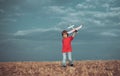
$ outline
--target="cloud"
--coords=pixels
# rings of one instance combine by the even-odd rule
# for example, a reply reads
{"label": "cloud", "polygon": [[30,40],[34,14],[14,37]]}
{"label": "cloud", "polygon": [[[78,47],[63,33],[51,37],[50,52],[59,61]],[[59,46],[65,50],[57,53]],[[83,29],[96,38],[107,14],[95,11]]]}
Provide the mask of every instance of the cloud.
{"label": "cloud", "polygon": [[110,12],[97,12],[93,15],[96,17],[100,18],[113,17],[118,17],[120,14],[120,12],[112,11]]}
{"label": "cloud", "polygon": [[70,12],[74,12],[74,9],[70,8],[66,8],[63,6],[50,6],[45,8],[49,9],[49,11],[54,12],[60,14],[66,14]]}
{"label": "cloud", "polygon": [[52,27],[54,28],[45,28],[47,29],[40,28],[27,30],[20,30],[14,33],[14,36],[22,36],[27,35],[33,33],[40,32],[44,32],[57,31],[61,31],[61,29],[56,27]]}
{"label": "cloud", "polygon": [[20,16],[24,16],[26,14],[22,13],[16,13],[13,15]]}
{"label": "cloud", "polygon": [[107,3],[104,3],[102,6],[102,7],[109,8],[111,6]]}
{"label": "cloud", "polygon": [[107,36],[116,37],[120,36],[120,34],[119,36],[120,30],[116,28],[117,29],[113,29],[103,30],[103,32],[100,32],[100,35]]}
{"label": "cloud", "polygon": [[10,33],[0,32],[0,42],[5,39],[9,39],[13,38],[12,33]]}
{"label": "cloud", "polygon": [[93,18],[90,18],[86,19],[82,19],[86,22],[84,23],[91,24],[92,24],[91,27],[93,26],[93,28],[97,26],[98,27],[102,27],[107,26],[104,20],[97,19]]}
{"label": "cloud", "polygon": [[1,20],[5,22],[7,21],[8,23],[8,21],[12,22],[16,22],[17,20],[18,19],[10,18],[5,18]]}
{"label": "cloud", "polygon": [[[117,10],[119,10],[118,6],[117,8],[113,8],[112,5],[110,8],[110,4],[111,0],[107,1],[101,0],[103,1],[95,0],[94,4],[93,1],[87,0],[83,2],[77,4],[72,7],[58,6],[48,6],[49,12],[49,13],[53,13],[53,12],[57,14],[59,16],[56,16],[58,20],[58,17],[61,21],[58,24],[58,26],[62,25],[71,24],[76,24],[85,23],[89,23],[86,21],[90,21],[88,22],[95,25],[96,24],[100,26],[107,26],[106,22],[107,20],[107,23],[111,23],[111,19],[117,17],[119,17],[120,16],[120,12]],[[91,10],[91,8],[93,9],[95,10]],[[97,6],[100,5],[99,7]],[[114,23],[113,21],[112,23]],[[87,10],[84,10],[85,9]],[[99,9],[101,10],[98,10]]]}
{"label": "cloud", "polygon": [[0,13],[4,13],[6,12],[2,9],[0,9]]}
{"label": "cloud", "polygon": [[62,20],[68,23],[76,23],[80,22],[80,18],[79,18],[75,16],[67,16],[65,17],[61,17]]}
{"label": "cloud", "polygon": [[76,8],[83,9],[95,8],[97,7],[89,4],[83,3],[84,4],[80,4],[80,3],[76,5]]}
{"label": "cloud", "polygon": [[80,20],[80,16],[84,16],[85,15],[84,12],[81,12],[77,11],[74,9],[70,7],[67,7],[67,8],[63,6],[50,6],[47,8],[49,11],[49,13],[53,13],[53,12],[59,16],[56,16],[58,20],[59,19],[62,21],[58,22],[58,26],[69,24],[79,23],[81,19]]}
{"label": "cloud", "polygon": [[116,11],[120,12],[120,7],[111,7],[110,10],[112,11]]}
{"label": "cloud", "polygon": [[101,35],[106,36],[117,37],[118,35],[112,32],[102,32]]}
{"label": "cloud", "polygon": [[63,10],[65,8],[62,6],[51,6],[47,8],[51,9],[49,10],[57,13],[61,13],[61,14],[66,12]]}
{"label": "cloud", "polygon": [[27,3],[33,7],[38,6],[45,5],[43,4],[48,4],[52,2],[52,0],[25,0],[26,2]]}

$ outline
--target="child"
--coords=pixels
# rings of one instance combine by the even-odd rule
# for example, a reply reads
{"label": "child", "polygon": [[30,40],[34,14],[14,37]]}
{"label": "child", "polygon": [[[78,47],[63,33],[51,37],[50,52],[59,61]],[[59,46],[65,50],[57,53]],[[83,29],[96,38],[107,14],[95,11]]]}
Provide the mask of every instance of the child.
{"label": "child", "polygon": [[62,32],[62,38],[63,36],[62,43],[62,53],[63,57],[62,64],[63,67],[66,67],[66,56],[68,56],[69,64],[71,66],[73,66],[72,57],[71,58],[72,54],[71,56],[72,52],[72,49],[71,42],[75,36],[77,32],[77,30],[75,30],[72,36],[69,36],[66,30],[65,30],[63,31]]}

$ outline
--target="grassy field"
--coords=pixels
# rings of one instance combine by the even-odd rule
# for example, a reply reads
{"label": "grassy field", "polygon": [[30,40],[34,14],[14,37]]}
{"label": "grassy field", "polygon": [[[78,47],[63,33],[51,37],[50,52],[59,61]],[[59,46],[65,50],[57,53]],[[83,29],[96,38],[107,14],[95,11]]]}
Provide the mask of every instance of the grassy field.
{"label": "grassy field", "polygon": [[59,62],[0,62],[0,76],[120,76],[120,60],[110,60],[104,61],[106,60],[102,61],[104,60],[100,60],[96,61],[75,61],[74,63],[74,67],[68,66],[64,68],[65,67],[61,67],[61,62],[57,61]]}

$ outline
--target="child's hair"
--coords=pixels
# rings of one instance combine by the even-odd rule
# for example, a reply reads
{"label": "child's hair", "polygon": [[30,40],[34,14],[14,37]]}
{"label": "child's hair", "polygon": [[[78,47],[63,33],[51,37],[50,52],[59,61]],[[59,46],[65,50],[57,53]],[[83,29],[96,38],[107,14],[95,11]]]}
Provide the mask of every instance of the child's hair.
{"label": "child's hair", "polygon": [[66,30],[63,30],[62,33],[62,37],[64,33],[66,33],[68,37],[69,35]]}

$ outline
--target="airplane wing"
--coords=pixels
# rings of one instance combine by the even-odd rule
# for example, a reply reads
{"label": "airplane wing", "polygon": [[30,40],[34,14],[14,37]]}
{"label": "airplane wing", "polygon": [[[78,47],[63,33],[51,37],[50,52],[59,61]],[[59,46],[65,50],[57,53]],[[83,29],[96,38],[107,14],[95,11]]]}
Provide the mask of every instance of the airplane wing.
{"label": "airplane wing", "polygon": [[69,29],[74,27],[74,25],[73,25],[72,25],[67,28]]}

